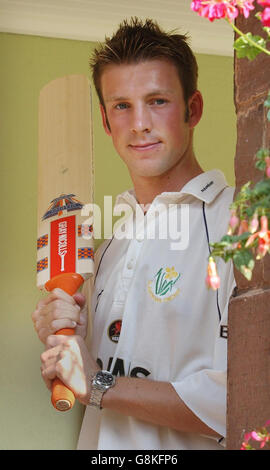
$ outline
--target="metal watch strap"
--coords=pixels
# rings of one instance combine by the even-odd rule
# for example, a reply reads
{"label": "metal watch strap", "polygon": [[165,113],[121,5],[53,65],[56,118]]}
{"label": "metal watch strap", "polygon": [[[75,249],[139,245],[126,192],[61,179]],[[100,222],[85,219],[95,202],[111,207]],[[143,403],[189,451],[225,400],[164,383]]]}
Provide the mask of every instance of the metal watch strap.
{"label": "metal watch strap", "polygon": [[102,395],[106,392],[99,389],[95,388],[92,387],[91,392],[89,403],[89,405],[97,407],[98,409],[102,409],[101,404]]}

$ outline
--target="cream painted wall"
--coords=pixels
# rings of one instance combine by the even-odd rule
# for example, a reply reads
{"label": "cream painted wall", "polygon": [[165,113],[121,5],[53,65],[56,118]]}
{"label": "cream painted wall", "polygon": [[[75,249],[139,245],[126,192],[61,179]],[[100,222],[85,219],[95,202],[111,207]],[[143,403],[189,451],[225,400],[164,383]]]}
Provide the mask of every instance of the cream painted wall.
{"label": "cream painted wall", "polygon": [[[0,326],[1,335],[0,352],[0,414],[1,418],[0,435],[0,449],[75,449],[84,408],[77,403],[72,411],[66,414],[56,412],[50,404],[50,395],[44,385],[40,375],[40,355],[43,349],[32,326],[31,313],[40,297],[35,285],[36,204],[37,198],[36,173],[37,169],[37,106],[39,90],[45,83],[59,76],[74,73],[82,73],[89,76],[88,59],[94,45],[88,42],[47,38],[0,33],[0,164],[2,209],[1,214],[1,303]],[[200,86],[205,102],[205,114],[195,133],[195,150],[203,169],[222,168],[230,184],[234,183],[233,163],[236,137],[233,98],[233,59],[226,57],[199,55]],[[103,131],[99,115],[97,98],[94,94],[94,139],[96,179],[95,184],[95,202],[103,207],[103,195],[114,195],[131,186],[129,175],[113,148],[110,140]]]}

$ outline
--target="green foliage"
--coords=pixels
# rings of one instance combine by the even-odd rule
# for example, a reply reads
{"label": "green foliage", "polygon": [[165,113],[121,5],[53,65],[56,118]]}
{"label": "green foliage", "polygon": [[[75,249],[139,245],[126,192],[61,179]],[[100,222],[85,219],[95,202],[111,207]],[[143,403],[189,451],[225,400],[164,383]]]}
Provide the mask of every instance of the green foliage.
{"label": "green foliage", "polygon": [[255,166],[256,168],[262,171],[264,171],[266,167],[266,163],[265,158],[269,156],[270,154],[269,149],[261,148],[257,153],[256,155],[257,161],[256,160]]}
{"label": "green foliage", "polygon": [[251,280],[252,276],[252,271],[254,267],[255,263],[253,256],[252,251],[248,249],[244,249],[237,251],[233,256],[233,261],[236,268],[249,280]]}
{"label": "green foliage", "polygon": [[258,54],[262,52],[260,48],[266,48],[266,40],[260,36],[254,35],[252,35],[249,31],[248,33],[244,35],[239,37],[234,43],[234,48],[236,51],[238,59],[239,58],[248,58],[249,60],[253,60]]}
{"label": "green foliage", "polygon": [[[252,277],[252,272],[255,265],[256,252],[258,245],[258,238],[254,238],[254,240],[250,246],[246,247],[246,244],[253,232],[251,230],[251,220],[255,217],[267,216],[270,224],[270,179],[265,176],[253,186],[250,181],[243,185],[236,196],[230,208],[239,220],[237,227],[222,237],[220,242],[210,244],[212,249],[211,254],[212,258],[220,257],[226,262],[231,259],[238,270],[250,281]],[[256,168],[264,172],[266,168],[266,163],[265,158],[269,157],[270,153],[269,149],[261,148],[256,155]],[[240,230],[243,220],[246,224],[242,226],[242,231]]]}

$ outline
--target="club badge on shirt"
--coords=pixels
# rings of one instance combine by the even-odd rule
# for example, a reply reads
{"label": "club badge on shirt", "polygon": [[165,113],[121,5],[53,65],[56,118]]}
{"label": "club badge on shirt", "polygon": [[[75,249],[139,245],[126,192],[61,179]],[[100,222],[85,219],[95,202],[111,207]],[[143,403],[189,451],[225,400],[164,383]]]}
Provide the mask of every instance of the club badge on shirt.
{"label": "club badge on shirt", "polygon": [[121,330],[122,322],[121,318],[117,320],[113,321],[110,325],[108,329],[108,335],[111,341],[117,343],[118,343]]}
{"label": "club badge on shirt", "polygon": [[181,275],[181,274],[176,271],[174,267],[169,267],[165,268],[161,267],[157,272],[152,280],[148,281],[148,291],[152,298],[156,301],[161,302],[165,301],[169,301],[175,298],[179,294],[180,290],[176,285]]}

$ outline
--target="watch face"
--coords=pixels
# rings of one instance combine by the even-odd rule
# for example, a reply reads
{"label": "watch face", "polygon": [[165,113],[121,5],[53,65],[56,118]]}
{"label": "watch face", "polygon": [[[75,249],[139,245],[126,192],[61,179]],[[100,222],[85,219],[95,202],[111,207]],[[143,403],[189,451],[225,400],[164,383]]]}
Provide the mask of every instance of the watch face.
{"label": "watch face", "polygon": [[97,385],[100,385],[104,387],[110,387],[114,382],[114,377],[111,373],[104,371],[99,371],[96,375],[95,380]]}

